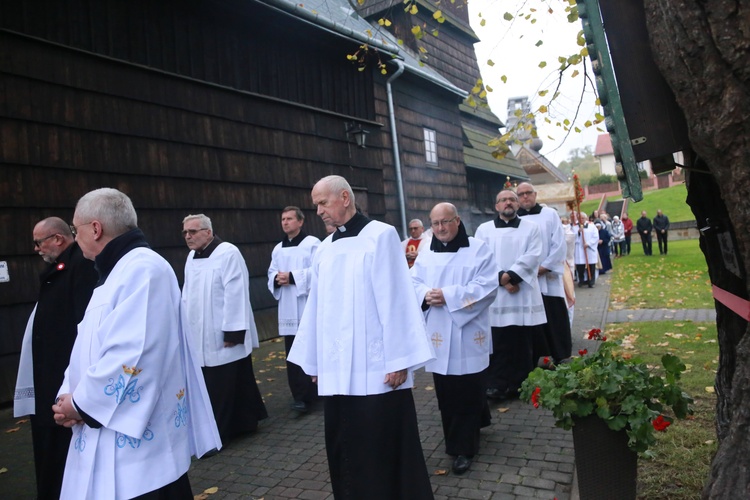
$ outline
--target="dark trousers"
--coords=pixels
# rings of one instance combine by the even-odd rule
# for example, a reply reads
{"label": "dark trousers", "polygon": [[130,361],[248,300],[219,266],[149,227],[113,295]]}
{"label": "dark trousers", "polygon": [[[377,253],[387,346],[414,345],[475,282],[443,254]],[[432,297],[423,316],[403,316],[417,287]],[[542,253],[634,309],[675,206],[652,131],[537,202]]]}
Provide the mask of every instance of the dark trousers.
{"label": "dark trousers", "polygon": [[547,321],[541,328],[545,340],[546,352],[538,352],[536,342],[535,345],[534,360],[538,361],[539,357],[546,356],[550,356],[557,362],[570,357],[572,352],[572,338],[568,310],[565,298],[545,295],[542,295]]}
{"label": "dark trousers", "polygon": [[444,431],[446,453],[453,456],[463,455],[472,457],[479,451],[480,429],[491,424],[491,416],[484,390],[481,373],[458,375],[444,375],[433,373],[433,378]]}
{"label": "dark trousers", "polygon": [[67,456],[72,434],[71,429],[53,424],[42,425],[39,417],[34,415],[30,417],[37,489],[37,500],[43,500],[52,499],[56,500],[59,498]]}
{"label": "dark trousers", "polygon": [[641,236],[643,250],[645,255],[652,255],[652,237],[651,233],[647,233],[647,236],[640,232]]}
{"label": "dark trousers", "polygon": [[483,371],[484,387],[488,389],[497,389],[502,392],[509,391],[510,394],[515,394],[534,367],[533,352],[533,339],[536,334],[543,336],[540,325],[530,326],[514,326],[492,327],[493,352],[490,356],[489,366]]}
{"label": "dark trousers", "polygon": [[416,412],[411,390],[403,389],[375,395],[359,396],[328,396],[323,398],[324,412],[325,441],[333,493],[335,500],[384,500],[388,499],[431,500],[433,495],[420,440]]}
{"label": "dark trousers", "polygon": [[631,236],[632,235],[628,234],[626,235],[625,236],[625,240],[626,254],[628,254],[629,255],[631,251]]}
{"label": "dark trousers", "polygon": [[[312,382],[312,378],[304,372],[300,366],[287,361],[286,364],[289,388],[295,401],[309,403],[313,402],[317,395],[317,386]],[[287,358],[295,339],[295,335],[284,336],[286,354]]]}
{"label": "dark trousers", "polygon": [[660,254],[667,254],[667,249],[668,231],[662,232],[658,230],[656,232],[658,245]]}
{"label": "dark trousers", "polygon": [[247,357],[227,364],[211,367],[201,367],[222,443],[226,446],[235,436],[256,431],[260,420],[267,418],[267,412],[254,376],[251,354]]}
{"label": "dark trousers", "polygon": [[586,264],[576,264],[576,268],[578,279],[579,287],[586,283],[591,287],[595,285],[596,277],[596,264],[589,264],[588,266],[591,278],[589,281],[589,274],[586,270]]}
{"label": "dark trousers", "polygon": [[622,256],[626,255],[626,243],[623,239],[623,241],[613,243],[614,251],[615,255],[619,255]]}

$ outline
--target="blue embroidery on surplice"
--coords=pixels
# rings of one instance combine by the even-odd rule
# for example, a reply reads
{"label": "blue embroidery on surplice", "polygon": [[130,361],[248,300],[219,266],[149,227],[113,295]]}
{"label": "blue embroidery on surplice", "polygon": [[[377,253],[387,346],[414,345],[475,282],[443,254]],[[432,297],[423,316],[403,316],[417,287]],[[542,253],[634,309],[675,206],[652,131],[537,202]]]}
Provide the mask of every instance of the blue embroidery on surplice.
{"label": "blue embroidery on surplice", "polygon": [[186,425],[188,420],[188,411],[186,399],[182,399],[184,400],[177,402],[177,408],[175,411],[175,420],[174,424],[176,428]]}
{"label": "blue embroidery on surplice", "polygon": [[151,441],[154,437],[153,431],[150,430],[147,425],[141,438],[140,439],[129,436],[116,431],[116,443],[119,448],[123,448],[127,445],[130,445],[131,448],[135,449],[140,447],[143,440],[147,441]]}
{"label": "blue embroidery on surplice", "polygon": [[86,444],[85,425],[80,425],[80,429],[77,435],[74,443],[74,447],[79,453],[84,451]]}
{"label": "blue embroidery on surplice", "polygon": [[140,392],[144,387],[136,387],[138,383],[138,379],[134,378],[127,383],[126,386],[124,377],[120,375],[116,383],[111,377],[109,380],[109,384],[105,386],[104,391],[106,395],[110,396],[115,395],[118,404],[121,404],[127,397],[131,403],[137,403],[141,397]]}

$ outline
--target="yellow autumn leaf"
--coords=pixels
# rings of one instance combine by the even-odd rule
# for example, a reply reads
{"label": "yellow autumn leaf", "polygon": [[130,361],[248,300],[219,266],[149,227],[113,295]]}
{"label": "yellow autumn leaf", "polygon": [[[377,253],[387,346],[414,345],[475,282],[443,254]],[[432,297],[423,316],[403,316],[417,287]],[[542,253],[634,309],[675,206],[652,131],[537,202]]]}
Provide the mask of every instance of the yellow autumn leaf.
{"label": "yellow autumn leaf", "polygon": [[714,392],[715,394],[715,388],[712,386],[708,386],[710,387],[705,387],[705,392],[713,394]]}
{"label": "yellow autumn leaf", "polygon": [[409,10],[409,13],[413,15],[415,15],[418,13],[418,9],[416,4],[412,4]]}
{"label": "yellow autumn leaf", "polygon": [[506,75],[502,75],[501,78],[500,78],[503,83],[507,83],[507,77]]}
{"label": "yellow autumn leaf", "polygon": [[487,92],[493,92],[493,88],[490,86],[488,85],[484,88],[486,88]]}
{"label": "yellow autumn leaf", "polygon": [[425,390],[428,391],[433,391],[435,387],[427,385],[429,386],[425,386]]}
{"label": "yellow autumn leaf", "polygon": [[433,474],[436,475],[447,475],[448,473],[449,472],[445,469],[436,469]]}
{"label": "yellow autumn leaf", "polygon": [[538,65],[539,68],[543,68],[546,67],[547,63],[545,61],[541,61]]}
{"label": "yellow autumn leaf", "polygon": [[420,33],[421,31],[421,27],[417,25],[414,25],[411,30],[412,34],[416,35]]}
{"label": "yellow autumn leaf", "polygon": [[507,12],[503,15],[503,19],[507,21],[509,21],[513,19],[514,17],[513,15],[508,12]]}
{"label": "yellow autumn leaf", "polygon": [[497,409],[497,411],[500,413],[505,413],[509,411],[509,408],[505,407],[502,407]]}
{"label": "yellow autumn leaf", "polygon": [[480,26],[484,27],[486,24],[486,20],[484,19],[483,18],[480,22]]}
{"label": "yellow autumn leaf", "polygon": [[219,488],[214,486],[215,487],[211,487],[205,490],[204,489],[204,493],[209,494],[214,494],[218,492]]}
{"label": "yellow autumn leaf", "polygon": [[0,474],[7,473],[8,471],[8,469],[4,467],[2,468],[0,468]]}
{"label": "yellow autumn leaf", "polygon": [[493,67],[495,64],[493,60],[489,59],[487,61],[487,65],[491,67]]}
{"label": "yellow autumn leaf", "polygon": [[434,12],[432,17],[434,18],[432,19],[438,20],[441,16],[442,18],[442,12],[439,10],[438,10]]}
{"label": "yellow autumn leaf", "polygon": [[543,105],[542,104],[539,108],[539,112],[542,113],[546,113],[548,109],[547,106]]}

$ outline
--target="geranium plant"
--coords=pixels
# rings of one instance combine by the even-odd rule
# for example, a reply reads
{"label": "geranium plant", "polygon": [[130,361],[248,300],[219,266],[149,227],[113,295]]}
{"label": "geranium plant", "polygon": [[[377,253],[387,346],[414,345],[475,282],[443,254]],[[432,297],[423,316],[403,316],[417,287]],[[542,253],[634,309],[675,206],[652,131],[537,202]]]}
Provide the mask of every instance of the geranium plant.
{"label": "geranium plant", "polygon": [[[672,423],[672,418],[664,414],[666,407],[671,408],[673,415],[678,418],[684,418],[692,412],[691,406],[692,400],[677,384],[686,366],[673,354],[665,354],[661,359],[665,372],[663,376],[654,374],[644,363],[625,358],[617,352],[618,343],[604,341],[596,352],[572,358],[570,362],[557,365],[550,369],[536,368],[522,384],[521,398],[529,401],[535,406],[551,410],[559,427],[570,429],[574,424],[574,417],[584,417],[594,414],[604,420],[613,431],[626,430],[628,437],[628,446],[636,452],[646,452],[655,441],[655,431],[664,431]],[[591,336],[602,338],[600,331]]]}

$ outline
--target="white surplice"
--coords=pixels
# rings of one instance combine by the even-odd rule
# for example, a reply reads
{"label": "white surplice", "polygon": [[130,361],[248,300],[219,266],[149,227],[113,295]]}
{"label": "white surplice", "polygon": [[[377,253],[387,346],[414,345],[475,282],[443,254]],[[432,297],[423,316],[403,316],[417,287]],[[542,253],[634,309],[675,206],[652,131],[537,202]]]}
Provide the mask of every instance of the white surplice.
{"label": "white surplice", "polygon": [[537,214],[522,215],[522,219],[529,220],[538,224],[542,235],[543,250],[540,266],[550,270],[539,278],[540,291],[542,295],[554,297],[565,297],[563,281],[564,263],[567,250],[564,231],[557,211],[548,207],[541,207],[541,212]]}
{"label": "white surplice", "polygon": [[33,327],[37,306],[35,305],[28,320],[23,339],[19,361],[18,373],[14,395],[14,417],[19,417],[27,415],[34,415],[36,412],[33,372],[32,340],[33,334]]}
{"label": "white surplice", "polygon": [[180,293],[174,272],[164,259],[148,248],[137,248],[130,251],[119,260],[103,284],[95,289],[78,330],[69,365],[59,394],[71,393],[75,404],[103,427],[96,429],[82,423],[75,426],[67,459],[61,495],[61,499],[127,499],[155,490],[180,478],[189,468],[192,454],[199,456],[221,444],[201,372],[181,327],[180,308]]}
{"label": "white surplice", "polygon": [[[283,247],[281,243],[277,244],[272,253],[272,258],[268,273],[268,289],[278,302],[278,316],[279,332],[280,336],[296,335],[300,320],[305,307],[310,289],[310,269],[315,253],[321,242],[313,236],[307,236],[297,246]],[[275,277],[280,272],[291,272],[295,283],[279,287],[275,287]]]}
{"label": "white surplice", "polygon": [[489,307],[496,295],[498,286],[497,273],[493,255],[487,246],[479,240],[469,237],[470,246],[459,248],[457,252],[433,252],[429,248],[422,252],[411,269],[412,280],[418,302],[422,303],[427,292],[434,288],[441,289],[446,302],[445,306],[430,306],[424,314],[428,332],[437,358],[425,366],[426,371],[447,375],[462,375],[480,372],[488,366],[491,346],[491,337],[489,317]]}
{"label": "white surplice", "polygon": [[500,287],[494,302],[490,307],[490,322],[492,327],[519,326],[532,326],[546,323],[546,316],[537,277],[538,270],[543,248],[539,226],[535,223],[526,219],[521,219],[518,228],[510,227],[496,228],[493,220],[480,225],[477,229],[475,237],[485,242],[491,249],[495,257],[496,271],[513,271],[522,279],[518,292],[512,294]]}
{"label": "white surplice", "polygon": [[[581,232],[580,226],[575,227],[574,230],[576,232],[575,255],[575,264],[586,264],[586,256],[588,259],[588,265],[596,265],[598,258],[598,247],[599,233],[594,223],[588,222]],[[584,251],[584,245],[582,236],[585,237],[585,254]]]}
{"label": "white surplice", "polygon": [[313,260],[311,290],[288,361],[297,364],[309,375],[318,377],[318,392],[320,396],[338,395],[361,396],[387,393],[394,390],[383,381],[388,373],[408,369],[407,381],[397,389],[413,388],[413,371],[435,358],[426,333],[424,320],[415,296],[407,264],[402,252],[397,232],[392,226],[371,220],[356,237],[341,238],[333,243],[331,234],[322,242]]}
{"label": "white surplice", "polygon": [[[202,366],[218,366],[246,358],[254,348],[259,347],[258,336],[249,295],[249,274],[244,259],[236,246],[222,241],[207,258],[194,258],[194,250],[189,253],[185,267],[185,277],[182,295],[182,300],[188,321],[188,332]],[[229,348],[224,348],[224,332],[240,331],[245,330],[245,342]]]}

